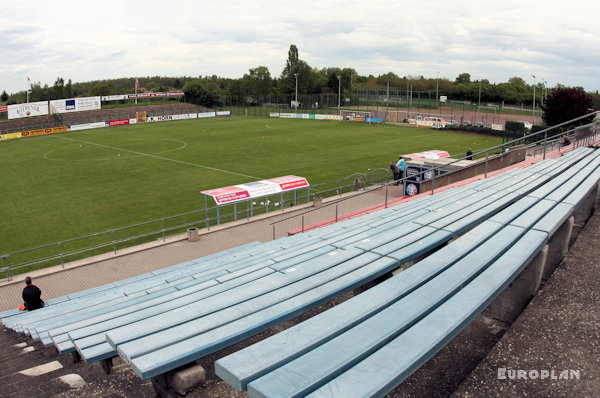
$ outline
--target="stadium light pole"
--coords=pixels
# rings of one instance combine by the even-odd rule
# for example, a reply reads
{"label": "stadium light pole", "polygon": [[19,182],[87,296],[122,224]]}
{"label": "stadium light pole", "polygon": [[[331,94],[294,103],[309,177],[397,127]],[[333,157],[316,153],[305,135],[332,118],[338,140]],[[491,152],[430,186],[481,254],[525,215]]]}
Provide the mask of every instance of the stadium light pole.
{"label": "stadium light pole", "polygon": [[342,107],[341,106],[341,75],[338,75],[338,108]]}
{"label": "stadium light pole", "polygon": [[436,111],[438,107],[439,89],[439,71],[436,71],[437,76],[436,79]]}
{"label": "stadium light pole", "polygon": [[532,125],[535,125],[535,87],[536,83],[535,82],[535,75],[532,75],[533,79],[534,79],[533,90],[533,97],[532,114]]}
{"label": "stadium light pole", "polygon": [[298,73],[294,73],[295,79],[295,93],[296,109],[298,106]]}
{"label": "stadium light pole", "polygon": [[542,80],[543,84],[542,101],[544,105],[545,103],[547,88],[547,83],[544,79]]}

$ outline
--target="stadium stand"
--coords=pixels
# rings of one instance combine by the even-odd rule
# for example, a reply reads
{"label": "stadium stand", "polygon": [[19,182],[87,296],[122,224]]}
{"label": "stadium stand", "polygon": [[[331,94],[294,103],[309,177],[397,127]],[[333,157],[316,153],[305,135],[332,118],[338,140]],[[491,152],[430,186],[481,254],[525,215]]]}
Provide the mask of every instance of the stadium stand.
{"label": "stadium stand", "polygon": [[[470,293],[486,295],[478,302],[487,304],[528,263],[571,214],[579,215],[593,200],[599,180],[597,150],[580,148],[557,159],[550,159],[523,170],[515,170],[326,227],[261,244],[253,244],[70,296],[53,300],[49,307],[30,313],[5,312],[0,315],[5,326],[39,339],[47,346],[54,344],[61,353],[77,351],[87,362],[108,361],[118,353],[142,379],[155,378],[291,318],[333,298],[379,278],[441,247],[439,251],[426,257],[416,265],[336,308],[352,308],[370,297],[402,292],[385,302],[369,302],[365,313],[375,315],[358,319],[342,319],[340,330],[318,336],[321,342],[332,342],[354,324],[372,334],[370,323],[386,316],[396,301],[416,300],[418,294],[443,294],[427,307],[414,307],[420,311],[413,320],[389,330],[388,336],[357,353],[357,357],[324,376],[317,375],[318,382],[292,383],[303,394],[329,382],[334,383],[342,372],[357,366],[377,347],[390,345],[391,336],[406,339],[418,325],[438,331],[444,320],[462,320],[459,326],[464,326],[483,306],[455,305]],[[278,392],[275,380],[297,361],[286,365],[279,359],[254,375],[272,372],[250,384],[250,391],[259,396],[266,389]],[[248,383],[231,364],[251,368],[241,350],[235,360],[225,358],[217,363],[217,371],[231,384],[243,389]],[[388,375],[382,392],[415,369],[439,347],[437,340],[431,347],[424,343],[421,358],[407,364],[407,373]],[[300,362],[308,350],[305,346],[292,353],[279,347],[275,350]],[[508,260],[516,266],[510,274],[491,272]],[[496,288],[482,288],[489,273],[498,278]],[[473,259],[480,267],[463,274],[463,267]],[[446,328],[441,340],[451,338],[458,328]],[[404,291],[385,287],[397,283],[408,285]],[[314,320],[333,316],[327,311]],[[444,293],[439,286],[455,286]],[[321,356],[320,345],[312,355]]]}
{"label": "stadium stand", "polygon": [[[458,239],[405,271],[360,295],[279,334],[215,362],[216,373],[231,385],[240,390],[248,388],[249,397],[278,396],[383,396],[406,378],[448,342],[477,315],[489,305],[494,317],[515,316],[536,291],[542,276],[550,273],[557,262],[546,259],[549,248],[542,249],[554,235],[556,244],[563,244],[571,233],[558,232],[565,223],[572,226],[571,216],[587,212],[585,202],[596,202],[600,177],[599,160],[595,152],[571,164],[546,162],[535,169],[545,173],[555,166],[560,174]],[[500,303],[492,301],[501,294]]]}

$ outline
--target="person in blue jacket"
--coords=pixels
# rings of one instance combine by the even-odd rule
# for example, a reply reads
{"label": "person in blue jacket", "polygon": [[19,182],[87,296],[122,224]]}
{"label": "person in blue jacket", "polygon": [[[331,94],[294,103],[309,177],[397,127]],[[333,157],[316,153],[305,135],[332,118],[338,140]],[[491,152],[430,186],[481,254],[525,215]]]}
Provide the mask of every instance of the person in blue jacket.
{"label": "person in blue jacket", "polygon": [[405,162],[403,157],[399,155],[399,159],[396,165],[399,171],[399,179],[402,179],[404,176],[405,166]]}

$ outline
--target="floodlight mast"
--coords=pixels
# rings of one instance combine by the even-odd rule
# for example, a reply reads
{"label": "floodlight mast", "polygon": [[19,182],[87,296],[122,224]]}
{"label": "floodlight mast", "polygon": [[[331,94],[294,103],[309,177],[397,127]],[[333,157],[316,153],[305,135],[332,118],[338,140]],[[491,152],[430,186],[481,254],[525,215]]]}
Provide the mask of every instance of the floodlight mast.
{"label": "floodlight mast", "polygon": [[341,75],[338,75],[338,108],[342,107],[341,106]]}
{"label": "floodlight mast", "polygon": [[436,71],[437,76],[436,81],[436,110],[438,109],[439,105],[438,106],[439,90],[439,71]]}
{"label": "floodlight mast", "polygon": [[298,73],[294,73],[295,79],[295,97],[296,107],[298,107]]}
{"label": "floodlight mast", "polygon": [[536,79],[535,75],[532,75],[533,79],[534,79],[533,90],[533,97],[532,116],[532,126],[535,125],[535,92],[536,86],[535,79]]}

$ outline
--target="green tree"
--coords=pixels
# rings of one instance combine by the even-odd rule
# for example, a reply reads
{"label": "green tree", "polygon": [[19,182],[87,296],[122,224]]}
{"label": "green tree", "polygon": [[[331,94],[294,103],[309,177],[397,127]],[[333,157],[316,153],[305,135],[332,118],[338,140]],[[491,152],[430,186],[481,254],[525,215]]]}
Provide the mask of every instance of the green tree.
{"label": "green tree", "polygon": [[[546,99],[542,106],[543,114],[543,119],[548,126],[552,126],[583,116],[592,112],[593,103],[591,95],[587,94],[582,88],[578,88],[556,87]],[[566,127],[572,127],[589,123],[593,120],[594,115],[588,117]]]}
{"label": "green tree", "polygon": [[212,108],[219,106],[221,106],[222,102],[218,90],[218,86],[216,86],[214,81],[203,82],[198,80],[187,83],[183,88],[187,101],[195,104]]}
{"label": "green tree", "polygon": [[90,90],[90,94],[94,96],[106,96],[111,94],[111,89],[110,85],[106,82],[104,82],[100,84],[95,86]]}
{"label": "green tree", "polygon": [[458,75],[455,81],[456,84],[463,84],[470,83],[470,82],[471,77],[469,73],[462,73]]}
{"label": "green tree", "polygon": [[52,88],[50,95],[52,99],[60,99],[65,98],[64,93],[64,79],[60,77],[58,77],[54,83],[54,85]]}
{"label": "green tree", "polygon": [[273,80],[269,71],[267,67],[263,66],[258,67],[249,69],[249,74],[244,74],[243,78],[248,94],[259,96],[263,98],[267,98],[271,93],[273,89]]}
{"label": "green tree", "polygon": [[527,86],[526,82],[520,77],[512,77],[507,81],[511,84],[516,86],[525,87]]}
{"label": "green tree", "polygon": [[298,93],[309,94],[314,93],[313,84],[313,77],[312,70],[307,63],[299,59],[297,47],[292,43],[288,52],[288,57],[285,67],[281,74],[278,84],[279,90],[284,94],[291,94],[295,92],[296,82],[296,76],[298,80]]}
{"label": "green tree", "polygon": [[0,96],[0,101],[5,102],[7,102],[9,98],[9,95],[5,92],[7,91],[3,91],[1,95]]}

